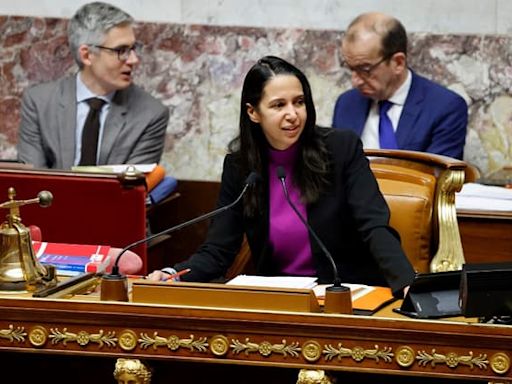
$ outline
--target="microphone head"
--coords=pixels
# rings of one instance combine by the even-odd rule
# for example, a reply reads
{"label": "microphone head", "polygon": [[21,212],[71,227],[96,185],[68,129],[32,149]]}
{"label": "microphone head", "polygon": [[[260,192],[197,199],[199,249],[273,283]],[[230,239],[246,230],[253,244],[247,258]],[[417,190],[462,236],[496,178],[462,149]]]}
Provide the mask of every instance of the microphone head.
{"label": "microphone head", "polygon": [[285,179],[286,177],[286,173],[283,167],[282,166],[278,166],[276,170],[277,176],[280,179]]}
{"label": "microphone head", "polygon": [[48,207],[52,204],[53,198],[53,196],[51,192],[45,190],[38,192],[39,204],[42,207]]}
{"label": "microphone head", "polygon": [[252,186],[262,179],[261,178],[257,172],[252,171],[246,179],[245,184]]}

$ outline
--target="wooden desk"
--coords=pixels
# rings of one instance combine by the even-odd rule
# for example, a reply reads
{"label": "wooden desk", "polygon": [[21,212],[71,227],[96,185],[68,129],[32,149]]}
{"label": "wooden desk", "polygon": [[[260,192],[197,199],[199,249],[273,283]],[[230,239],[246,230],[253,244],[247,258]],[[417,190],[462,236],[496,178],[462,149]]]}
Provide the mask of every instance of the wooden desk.
{"label": "wooden desk", "polygon": [[[298,368],[323,369],[331,371],[376,374],[393,374],[412,377],[409,382],[423,383],[424,377],[447,380],[451,378],[501,382],[512,380],[511,360],[512,354],[512,327],[464,322],[414,320],[401,317],[368,317],[299,313],[247,311],[92,301],[10,298],[3,296],[0,300],[0,356],[4,366],[14,370],[19,366],[25,379],[41,374],[35,365],[26,366],[27,362],[44,361],[45,373],[53,377],[52,383],[73,374],[77,375],[75,382],[111,383],[115,357],[146,358],[159,374],[152,383],[176,382],[207,383],[295,383]],[[107,375],[104,382],[99,375]],[[37,360],[38,355],[45,358]]]}
{"label": "wooden desk", "polygon": [[466,262],[471,263],[500,262],[512,261],[512,212],[458,210],[457,215],[462,243]]}

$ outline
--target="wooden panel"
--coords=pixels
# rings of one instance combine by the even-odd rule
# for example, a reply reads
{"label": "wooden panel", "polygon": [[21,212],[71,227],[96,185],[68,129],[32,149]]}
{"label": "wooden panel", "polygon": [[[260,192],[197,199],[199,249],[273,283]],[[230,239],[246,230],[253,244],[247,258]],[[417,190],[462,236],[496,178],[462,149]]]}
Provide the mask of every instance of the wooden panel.
{"label": "wooden panel", "polygon": [[503,262],[508,261],[512,261],[512,213],[488,212],[482,212],[458,211],[458,215],[459,228],[464,252],[464,256],[467,263]]}
{"label": "wooden panel", "polygon": [[276,310],[296,312],[320,312],[318,301],[312,289],[275,288],[263,287],[253,287],[219,284],[176,282],[167,283],[153,282],[140,280],[133,283],[132,288],[132,297],[134,302],[191,306],[238,309],[265,310]]}
{"label": "wooden panel", "polygon": [[[89,358],[135,357],[153,361],[183,362],[267,367],[287,369],[309,368],[333,371],[412,376],[417,383],[416,377],[423,376],[445,380],[451,378],[491,381],[512,381],[510,362],[512,355],[512,327],[453,321],[420,321],[400,317],[390,318],[273,311],[249,311],[126,303],[32,299],[11,298],[0,298],[0,352],[25,353],[44,355],[79,356],[84,365]],[[224,382],[217,377],[210,382]]]}
{"label": "wooden panel", "polygon": [[[152,233],[157,233],[176,225],[180,224],[215,209],[220,187],[220,182],[179,180],[176,191],[179,195],[179,197],[164,204],[160,205],[155,210],[148,212],[148,217]],[[170,238],[160,245],[159,253],[151,256],[150,265],[152,266],[151,270],[173,265],[178,262],[184,260],[194,253],[206,238],[209,220],[204,221],[193,225],[171,234]]]}

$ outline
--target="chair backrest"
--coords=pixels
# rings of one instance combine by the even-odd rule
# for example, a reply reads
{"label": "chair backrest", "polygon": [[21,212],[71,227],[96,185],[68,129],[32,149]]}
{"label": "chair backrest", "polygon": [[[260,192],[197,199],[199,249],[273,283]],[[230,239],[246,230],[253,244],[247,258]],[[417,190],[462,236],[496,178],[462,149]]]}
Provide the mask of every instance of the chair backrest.
{"label": "chair backrest", "polygon": [[461,189],[464,182],[474,181],[479,173],[474,168],[462,161],[439,155],[414,151],[373,149],[365,151],[380,188],[390,208],[391,214],[390,225],[399,232],[404,250],[417,272],[438,272],[462,269],[464,258],[457,220],[455,205],[455,193]]}

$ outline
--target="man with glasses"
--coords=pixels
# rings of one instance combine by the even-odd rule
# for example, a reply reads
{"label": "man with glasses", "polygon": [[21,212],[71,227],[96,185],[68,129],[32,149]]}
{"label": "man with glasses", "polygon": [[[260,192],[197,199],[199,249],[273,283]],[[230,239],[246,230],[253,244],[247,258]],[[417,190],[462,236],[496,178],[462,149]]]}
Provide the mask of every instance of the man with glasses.
{"label": "man with glasses", "polygon": [[101,2],[93,2],[82,6],[71,19],[68,26],[68,39],[71,52],[80,70],[74,75],[65,77],[53,82],[38,85],[27,90],[23,98],[18,144],[18,159],[37,167],[67,169],[77,165],[130,164],[155,163],[159,162],[163,151],[166,128],[169,120],[169,109],[148,93],[132,83],[134,71],[139,63],[142,48],[135,38],[132,17],[117,7]]}
{"label": "man with glasses", "polygon": [[341,48],[346,68],[351,71],[353,89],[340,95],[335,106],[332,127],[352,129],[359,134],[365,148],[381,148],[413,150],[441,154],[462,160],[467,128],[468,114],[466,101],[457,94],[413,72],[407,66],[407,36],[403,25],[395,18],[379,13],[366,13],[359,16],[351,22],[343,38]]}

